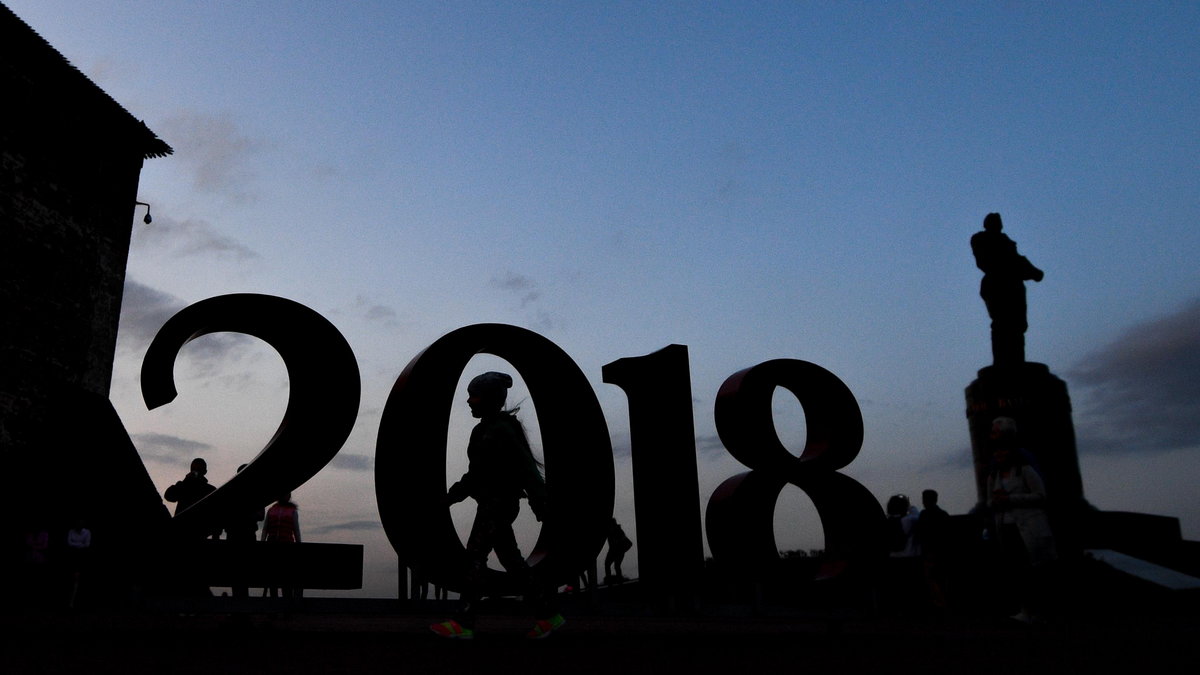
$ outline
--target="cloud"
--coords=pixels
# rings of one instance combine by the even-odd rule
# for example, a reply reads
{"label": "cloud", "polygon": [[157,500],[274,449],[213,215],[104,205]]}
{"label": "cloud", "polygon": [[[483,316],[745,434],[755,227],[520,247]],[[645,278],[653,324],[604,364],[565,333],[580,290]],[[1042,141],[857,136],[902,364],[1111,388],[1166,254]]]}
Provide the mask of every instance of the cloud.
{"label": "cloud", "polygon": [[393,321],[397,315],[394,309],[381,305],[373,305],[365,311],[365,317],[371,321],[382,321],[386,322]]}
{"label": "cloud", "polygon": [[558,323],[553,315],[539,306],[542,295],[537,283],[528,277],[511,271],[507,271],[501,276],[491,278],[491,285],[496,288],[508,293],[517,299],[517,309],[527,313],[526,321],[530,327],[543,332],[553,329]]}
{"label": "cloud", "polygon": [[211,115],[195,111],[184,111],[165,120],[160,126],[163,136],[176,150],[176,157],[191,170],[194,188],[200,192],[220,195],[236,203],[246,203],[254,200],[256,196],[250,188],[254,177],[247,166],[249,160],[263,147],[262,143],[243,135],[229,115]]}
{"label": "cloud", "polygon": [[125,283],[120,315],[120,332],[131,340],[130,347],[140,352],[149,344],[162,326],[168,319],[185,306],[183,301],[171,295],[135,281],[127,277]]}
{"label": "cloud", "polygon": [[709,435],[696,437],[695,442],[698,454],[702,456],[710,459],[721,456],[726,454],[726,450],[724,445],[717,434],[711,434]]}
{"label": "cloud", "polygon": [[218,385],[237,392],[245,391],[263,383],[258,372],[253,367],[264,355],[263,349],[270,349],[257,339],[246,334],[230,332],[219,332],[204,335],[187,343],[180,352],[179,362],[187,364],[186,376],[191,379],[202,381],[214,380]]}
{"label": "cloud", "polygon": [[356,521],[350,521],[312,528],[305,534],[318,535],[328,535],[337,532],[355,532],[372,531],[382,529],[382,525],[379,521],[371,520],[358,520]]}
{"label": "cloud", "polygon": [[[127,278],[125,285],[120,318],[120,329],[124,348],[140,353],[145,350],[161,328],[173,315],[185,307],[185,303],[174,296]],[[237,359],[239,348],[252,343],[254,339],[246,335],[234,333],[217,333],[189,342],[186,348],[187,357],[204,373],[212,373],[221,360],[230,358]]]}
{"label": "cloud", "polygon": [[520,298],[520,307],[523,309],[540,298],[541,294],[532,280],[525,276],[516,274],[511,271],[507,271],[504,276],[492,278],[492,286],[514,294]]}
{"label": "cloud", "polygon": [[246,260],[259,257],[258,253],[231,237],[220,233],[207,221],[192,218],[181,220],[158,214],[151,225],[139,226],[133,239],[133,247],[139,250],[168,251],[176,257],[202,256],[206,255],[241,260]]}
{"label": "cloud", "polygon": [[371,457],[364,455],[340,453],[333,457],[328,466],[332,468],[354,471],[370,471],[372,467]]}
{"label": "cloud", "polygon": [[[707,461],[725,458],[729,456],[719,438],[716,434],[697,436],[694,440],[697,457],[702,460]],[[630,438],[626,435],[614,438],[612,446],[614,458],[628,458],[632,456],[632,447]]]}
{"label": "cloud", "polygon": [[923,462],[917,468],[918,472],[934,472],[949,469],[957,470],[962,469],[973,469],[974,463],[972,451],[970,445],[960,445],[956,447],[946,447],[942,449],[927,453]]}
{"label": "cloud", "polygon": [[142,433],[130,435],[143,458],[166,464],[186,466],[196,455],[211,449],[212,445],[171,435],[156,433]]}
{"label": "cloud", "polygon": [[367,298],[361,295],[356,297],[352,314],[361,317],[369,322],[377,323],[387,328],[394,328],[398,326],[398,314],[396,310],[389,306],[372,302]]}
{"label": "cloud", "polygon": [[1126,452],[1165,451],[1187,448],[1200,448],[1200,340],[1200,299],[1195,299],[1173,314],[1134,326],[1114,342],[1084,358],[1067,372],[1071,382],[1082,387],[1084,404],[1076,420],[1078,447],[1084,452]]}

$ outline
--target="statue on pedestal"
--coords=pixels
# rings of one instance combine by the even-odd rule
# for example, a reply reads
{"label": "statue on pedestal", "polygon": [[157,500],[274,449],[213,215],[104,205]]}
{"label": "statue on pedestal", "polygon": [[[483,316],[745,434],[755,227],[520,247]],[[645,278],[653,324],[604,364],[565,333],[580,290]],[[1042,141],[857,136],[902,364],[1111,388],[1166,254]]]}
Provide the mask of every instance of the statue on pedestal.
{"label": "statue on pedestal", "polygon": [[970,429],[978,495],[978,508],[984,508],[992,494],[986,481],[993,464],[994,440],[991,433],[996,418],[1014,419],[1021,427],[1024,450],[1044,481],[1046,489],[1046,509],[1051,518],[1069,535],[1076,527],[1068,523],[1080,507],[1086,507],[1078,463],[1070,399],[1066,383],[1051,373],[1046,365],[1025,361],[1024,335],[1027,330],[1025,280],[1041,281],[1045,274],[1017,251],[1017,244],[1003,233],[1000,213],[988,213],[983,222],[983,231],[974,234],[970,241],[976,264],[984,272],[980,292],[991,318],[993,364],[979,371],[979,377],[966,390],[967,414]]}
{"label": "statue on pedestal", "polygon": [[1045,274],[1030,263],[1028,259],[1018,253],[1016,243],[1003,233],[1000,213],[988,213],[984,220],[982,230],[971,237],[971,246],[978,268],[984,272],[980,292],[992,321],[991,327],[993,362],[998,367],[1018,365],[1025,362],[1024,347],[1024,334],[1027,329],[1025,280],[1041,281]]}
{"label": "statue on pedestal", "polygon": [[[1018,252],[1016,243],[1003,233],[1000,213],[989,213],[984,219],[983,230],[971,236],[971,249],[983,277],[979,291],[990,314],[993,364],[982,368],[964,391],[978,501],[971,512],[992,515],[1002,543],[1014,541],[1002,533],[1005,524],[1015,525],[1031,565],[1037,566],[1055,557],[1077,561],[1084,550],[1102,549],[1120,552],[1176,570],[1178,565],[1197,565],[1189,543],[1184,542],[1177,518],[1138,513],[1102,511],[1089,504],[1084,495],[1068,386],[1044,364],[1025,361],[1024,334],[1027,329],[1025,280],[1042,281],[1044,273]],[[1014,508],[1014,487],[1001,484],[1016,477],[1015,465],[1025,463],[1029,468],[1020,471],[1038,475],[1041,485],[1033,485],[1026,475],[1024,505]],[[1035,501],[1047,521],[1021,531],[1020,523],[1031,514],[1027,507]],[[1012,430],[1020,428],[1019,446]]]}

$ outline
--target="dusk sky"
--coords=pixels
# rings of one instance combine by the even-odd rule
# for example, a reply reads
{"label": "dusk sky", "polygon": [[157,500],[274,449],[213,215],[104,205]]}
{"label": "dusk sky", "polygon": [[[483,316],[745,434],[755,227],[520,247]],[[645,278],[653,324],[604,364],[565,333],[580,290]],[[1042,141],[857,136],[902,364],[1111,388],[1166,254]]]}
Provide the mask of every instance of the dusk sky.
{"label": "dusk sky", "polygon": [[[178,399],[149,413],[137,380],[144,351],[163,321],[188,304],[227,292],[267,293],[302,302],[335,323],[354,349],[363,379],[362,406],[351,438],[332,463],[296,492],[305,540],[366,544],[363,597],[395,596],[397,564],[379,524],[373,471],[379,416],[398,373],[421,349],[456,327],[485,322],[515,324],[543,334],[571,355],[591,381],[607,417],[615,453],[618,520],[635,536],[626,395],[600,379],[603,364],[677,343],[689,346],[702,504],[721,481],[745,469],[721,448],[712,423],[715,393],[728,374],[769,359],[797,357],[831,370],[855,392],[867,432],[860,457],[844,470],[879,498],[936,488],[950,513],[965,513],[976,501],[962,391],[991,360],[988,322],[968,241],[990,210],[1002,213],[1006,231],[1047,277],[1029,285],[1028,360],[1044,363],[1070,386],[1086,498],[1098,508],[1178,516],[1186,537],[1200,540],[1200,184],[1200,3],[738,2],[195,2],[179,0],[2,0],[63,55],[176,150],[142,170],[139,199],[151,203],[152,225],[136,213],[111,397],[159,490],[182,478],[192,457],[204,456],[218,485],[254,456],[274,432],[287,400],[287,373],[272,350],[249,337],[208,336],[186,347],[177,365]],[[824,545],[810,501],[793,488],[780,497],[775,528],[780,549]],[[471,419],[462,393],[454,410],[448,476],[462,473]],[[803,447],[804,418],[793,396],[778,394],[777,427],[793,449]],[[519,381],[510,396],[537,442],[536,410]],[[474,507],[468,502],[453,508],[464,537]],[[520,541],[531,544],[535,523],[523,506]],[[470,376],[505,364],[481,356],[463,376]]]}

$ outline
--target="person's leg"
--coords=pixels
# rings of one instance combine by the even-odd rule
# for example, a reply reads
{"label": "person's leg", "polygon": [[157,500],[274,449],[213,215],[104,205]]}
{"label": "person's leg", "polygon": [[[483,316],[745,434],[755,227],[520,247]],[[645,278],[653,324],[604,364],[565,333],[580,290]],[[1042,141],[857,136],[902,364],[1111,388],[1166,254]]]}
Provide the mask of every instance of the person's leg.
{"label": "person's leg", "polygon": [[473,639],[478,605],[481,595],[483,575],[486,568],[486,559],[490,550],[495,528],[488,510],[480,503],[467,543],[468,565],[460,598],[459,608],[452,619],[431,625],[430,629],[436,634],[444,638]]}
{"label": "person's leg", "polygon": [[1003,567],[1009,583],[1005,593],[1019,603],[1018,612],[1011,617],[1024,622],[1032,621],[1032,615],[1027,604],[1031,579],[1029,557],[1025,543],[1017,526],[1013,524],[1007,524],[998,529],[998,534],[1001,546]]}
{"label": "person's leg", "polygon": [[498,559],[505,570],[514,576],[523,590],[525,601],[535,619],[544,619],[557,613],[553,601],[556,589],[547,587],[544,581],[530,569],[516,541],[512,526],[519,511],[519,502],[497,504],[489,508],[492,514],[494,526],[492,544]]}
{"label": "person's leg", "polygon": [[497,534],[497,525],[494,510],[481,503],[478,507],[466,547],[468,558],[468,566],[459,609],[454,620],[467,629],[474,629],[487,563],[487,558],[494,545]]}
{"label": "person's leg", "polygon": [[511,526],[519,512],[519,502],[513,501],[489,505],[493,526],[491,544],[505,570],[517,577],[519,584],[523,587],[525,601],[536,622],[527,633],[528,638],[544,638],[565,622],[557,607],[557,589],[547,580],[543,579],[529,567],[517,543]]}

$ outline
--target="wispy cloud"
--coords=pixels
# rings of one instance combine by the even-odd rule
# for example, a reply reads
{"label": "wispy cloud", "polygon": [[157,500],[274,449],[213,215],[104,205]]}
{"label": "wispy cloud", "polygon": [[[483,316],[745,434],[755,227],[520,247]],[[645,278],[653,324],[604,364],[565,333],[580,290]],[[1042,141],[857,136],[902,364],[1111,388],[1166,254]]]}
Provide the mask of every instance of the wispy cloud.
{"label": "wispy cloud", "polygon": [[257,252],[230,236],[221,233],[205,220],[193,218],[179,220],[162,214],[160,209],[153,223],[145,226],[139,225],[132,242],[132,247],[139,250],[167,251],[176,257],[203,256],[211,256],[221,258],[231,258],[241,261],[259,257]]}
{"label": "wispy cloud", "polygon": [[327,535],[338,532],[358,532],[380,530],[382,526],[379,521],[371,520],[356,520],[311,528],[307,534],[320,535]]}
{"label": "wispy cloud", "polygon": [[332,468],[354,471],[366,472],[372,470],[372,462],[371,457],[364,455],[340,453],[329,462],[328,466]]}
{"label": "wispy cloud", "polygon": [[541,297],[541,293],[537,288],[535,283],[528,277],[508,271],[502,276],[493,277],[492,285],[497,288],[511,293],[519,297],[522,309]]}
{"label": "wispy cloud", "polygon": [[365,317],[371,321],[394,322],[395,317],[397,316],[395,310],[382,305],[373,305],[365,311]]}
{"label": "wispy cloud", "polygon": [[145,459],[165,464],[187,466],[195,456],[213,448],[209,444],[166,434],[156,433],[143,433],[130,435],[141,456]]}
{"label": "wispy cloud", "polygon": [[941,449],[925,453],[926,460],[916,467],[920,472],[936,471],[948,469],[971,469],[974,465],[972,451],[969,445],[961,445],[957,447],[945,447]]}
{"label": "wispy cloud", "polygon": [[167,119],[159,126],[163,136],[176,150],[176,157],[191,170],[194,189],[204,193],[220,195],[235,203],[252,202],[256,197],[252,187],[254,176],[248,167],[248,160],[265,145],[242,134],[230,115],[212,115],[195,111],[184,111]]}
{"label": "wispy cloud", "polygon": [[[185,303],[175,296],[127,278],[121,307],[120,326],[122,337],[122,348],[139,353],[143,352],[166,322],[176,313],[185,307]],[[253,341],[249,336],[231,333],[218,333],[189,343],[187,349],[188,357],[205,372],[210,372],[218,361],[236,356],[237,349]]]}
{"label": "wispy cloud", "polygon": [[398,314],[395,309],[389,306],[373,302],[360,294],[356,299],[353,313],[372,323],[377,323],[388,328],[395,328],[398,324]]}
{"label": "wispy cloud", "polygon": [[1080,450],[1086,452],[1137,452],[1200,448],[1200,336],[1200,299],[1195,299],[1175,313],[1133,327],[1111,344],[1087,356],[1068,371],[1068,379],[1086,395],[1078,398],[1086,402],[1075,419]]}
{"label": "wispy cloud", "polygon": [[152,340],[162,326],[168,319],[185,306],[183,301],[169,294],[145,285],[127,277],[125,284],[120,316],[120,329],[124,337],[128,340],[125,344],[137,351],[142,351]]}
{"label": "wispy cloud", "polygon": [[516,309],[527,314],[526,320],[529,325],[536,330],[547,331],[553,329],[558,323],[550,312],[541,307],[542,292],[538,284],[529,277],[511,271],[507,271],[502,275],[491,278],[491,285],[515,298],[517,304]]}
{"label": "wispy cloud", "polygon": [[[709,461],[722,458],[728,456],[724,446],[716,434],[705,436],[698,436],[694,440],[697,457],[702,460]],[[627,458],[632,455],[632,447],[630,438],[626,434],[613,439],[613,451],[614,457]]]}
{"label": "wispy cloud", "polygon": [[710,459],[723,455],[726,451],[725,447],[716,433],[704,436],[698,436],[695,440],[697,452],[700,456],[706,457]]}

